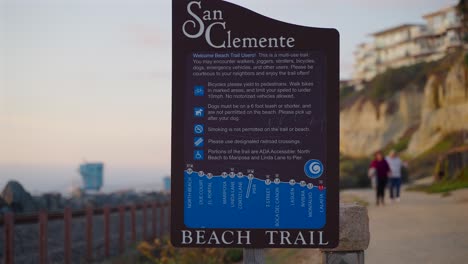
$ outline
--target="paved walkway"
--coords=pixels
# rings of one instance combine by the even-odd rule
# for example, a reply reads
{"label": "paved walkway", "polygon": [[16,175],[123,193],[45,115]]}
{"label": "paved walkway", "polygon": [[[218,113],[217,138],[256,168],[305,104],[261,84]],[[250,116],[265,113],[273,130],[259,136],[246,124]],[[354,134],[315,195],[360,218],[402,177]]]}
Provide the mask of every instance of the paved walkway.
{"label": "paved walkway", "polygon": [[468,263],[468,190],[458,190],[446,198],[439,195],[430,195],[419,192],[402,192],[402,202],[394,204],[388,204],[377,208],[374,204],[374,193],[370,190],[356,190],[343,192],[343,196],[354,195],[369,202],[369,211],[371,238],[370,248],[366,252],[366,264],[414,264],[418,263],[451,264]]}

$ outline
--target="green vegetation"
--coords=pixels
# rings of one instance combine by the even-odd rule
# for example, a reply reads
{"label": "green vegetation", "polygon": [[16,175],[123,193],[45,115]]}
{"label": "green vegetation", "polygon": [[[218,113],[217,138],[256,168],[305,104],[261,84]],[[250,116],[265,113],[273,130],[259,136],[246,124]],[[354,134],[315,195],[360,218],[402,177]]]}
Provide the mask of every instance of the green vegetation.
{"label": "green vegetation", "polygon": [[[128,263],[142,263],[165,264],[227,264],[236,263],[242,261],[243,255],[242,249],[231,249],[209,248],[174,248],[167,238],[161,241],[157,239],[152,243],[144,241],[140,243],[137,247],[139,253],[137,258],[134,258],[133,261]],[[121,263],[126,263],[128,262],[118,262]]]}
{"label": "green vegetation", "polygon": [[355,88],[352,86],[347,86],[340,89],[340,99],[344,99],[351,95],[355,92]]}
{"label": "green vegetation", "polygon": [[407,149],[410,141],[411,137],[405,137],[407,138],[403,138],[392,146],[391,147],[390,149],[393,150],[398,151],[396,152],[401,152]]}
{"label": "green vegetation", "polygon": [[447,151],[461,143],[459,136],[454,134],[446,137],[433,147],[412,160],[410,161],[411,173],[413,179],[417,179],[429,176],[434,174],[434,169],[436,166],[439,156],[447,152]]}
{"label": "green vegetation", "polygon": [[410,190],[423,191],[430,193],[447,193],[451,191],[463,188],[468,188],[468,167],[464,167],[453,175],[449,175],[448,167],[449,161],[447,158],[446,153],[456,147],[463,147],[465,141],[464,138],[464,131],[452,134],[447,136],[432,148],[422,154],[411,162],[411,168],[413,172],[414,170],[417,178],[433,175],[441,177],[439,181],[429,185],[419,185],[411,187]]}
{"label": "green vegetation", "polygon": [[384,153],[388,153],[392,150],[394,150],[398,152],[402,152],[406,150],[407,149],[412,136],[412,135],[416,129],[417,128],[412,128],[407,131],[406,132],[397,142],[393,142],[387,145],[383,150]]}
{"label": "green vegetation", "polygon": [[343,156],[340,156],[340,189],[353,188],[362,188],[369,187],[371,183],[367,175],[368,168],[371,161],[369,158],[365,158],[355,159]]}
{"label": "green vegetation", "polygon": [[224,260],[229,263],[231,263],[240,262],[243,258],[243,250],[241,249],[226,249],[226,251],[224,255]]}
{"label": "green vegetation", "polygon": [[441,79],[445,78],[450,69],[463,55],[463,51],[459,51],[453,53],[438,61],[430,62],[425,62],[409,66],[389,70],[375,77],[367,86],[363,91],[363,95],[368,98],[377,103],[380,103],[389,100],[398,92],[407,89],[417,88],[421,92],[427,80],[430,75],[438,76]]}
{"label": "green vegetation", "polygon": [[459,1],[456,7],[457,7],[457,14],[460,18],[461,24],[461,33],[460,31],[461,38],[465,44],[466,43],[468,42],[468,1],[466,0],[459,0]]}
{"label": "green vegetation", "polygon": [[454,180],[444,179],[438,182],[434,183],[430,185],[420,185],[409,188],[409,190],[418,191],[423,191],[429,193],[448,193],[455,190],[466,188],[468,188],[468,167],[465,167],[461,172],[459,176]]}
{"label": "green vegetation", "polygon": [[368,84],[367,88],[363,91],[365,96],[375,102],[378,103],[391,99],[396,92],[397,92],[410,87],[423,87],[427,79],[429,70],[433,67],[433,63],[421,63],[410,66],[395,69],[391,69],[377,76]]}

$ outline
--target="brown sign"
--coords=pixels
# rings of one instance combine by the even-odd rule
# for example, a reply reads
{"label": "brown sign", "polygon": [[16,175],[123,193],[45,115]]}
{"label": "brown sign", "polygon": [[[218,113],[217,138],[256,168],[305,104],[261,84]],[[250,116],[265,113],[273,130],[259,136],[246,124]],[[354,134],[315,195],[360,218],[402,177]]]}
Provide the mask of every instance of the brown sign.
{"label": "brown sign", "polygon": [[298,26],[274,20],[228,2],[215,0],[193,1],[173,0],[173,96],[172,129],[172,221],[171,240],[176,247],[301,247],[314,248],[335,247],[338,241],[339,169],[339,35],[336,30]]}

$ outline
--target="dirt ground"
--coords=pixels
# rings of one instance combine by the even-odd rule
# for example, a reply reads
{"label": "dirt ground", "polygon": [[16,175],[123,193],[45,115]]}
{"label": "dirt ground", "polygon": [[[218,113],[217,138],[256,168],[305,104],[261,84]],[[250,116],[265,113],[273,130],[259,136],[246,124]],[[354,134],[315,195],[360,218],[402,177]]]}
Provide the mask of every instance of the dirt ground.
{"label": "dirt ground", "polygon": [[385,206],[375,207],[374,202],[374,193],[370,190],[357,190],[343,192],[343,196],[352,195],[369,202],[369,211],[371,242],[369,248],[366,252],[366,263],[390,264],[399,263],[405,264],[422,263],[446,264],[453,263],[468,263],[468,189],[454,192],[448,196],[433,194],[431,195],[419,192],[411,192],[403,191],[401,202],[390,204],[388,200]]}
{"label": "dirt ground", "polygon": [[[342,192],[341,197],[347,202],[355,200],[361,203],[368,203],[371,238],[369,249],[365,252],[366,264],[453,264],[468,263],[468,189],[456,191],[447,196],[434,194],[430,195],[424,193],[403,191],[400,203],[389,204],[388,198],[386,206],[376,207],[374,201],[374,191],[370,190],[351,190]],[[316,250],[300,250],[275,249],[267,251],[266,263],[274,263],[320,264],[321,260],[320,253]]]}

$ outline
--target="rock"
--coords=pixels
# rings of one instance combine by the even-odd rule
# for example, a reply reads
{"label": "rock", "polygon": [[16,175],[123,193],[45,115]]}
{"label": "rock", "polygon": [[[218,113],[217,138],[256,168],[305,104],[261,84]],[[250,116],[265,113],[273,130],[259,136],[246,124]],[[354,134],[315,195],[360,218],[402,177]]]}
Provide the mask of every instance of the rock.
{"label": "rock", "polygon": [[340,111],[340,152],[348,156],[357,157],[368,156],[401,138],[407,131],[418,124],[420,120],[420,108],[422,96],[416,89],[397,93],[391,101],[384,102],[377,106],[365,97],[358,100],[351,106]]}
{"label": "rock", "polygon": [[322,251],[362,251],[367,249],[369,245],[370,240],[369,221],[367,209],[366,207],[355,204],[340,204],[340,221],[339,244],[337,248],[331,249],[325,249]]}
{"label": "rock", "polygon": [[30,193],[26,191],[20,183],[16,181],[9,181],[2,192],[2,196],[4,200],[9,206],[12,211],[20,213],[37,211],[38,207],[36,203]]}
{"label": "rock", "polygon": [[424,89],[424,93],[423,106],[421,110],[422,118],[421,123],[417,131],[412,136],[408,149],[408,154],[415,156],[420,154],[434,146],[448,134],[459,131],[468,130],[468,90],[467,83],[465,79],[463,61],[458,61],[448,73],[446,77],[442,80],[435,76],[430,77]]}

